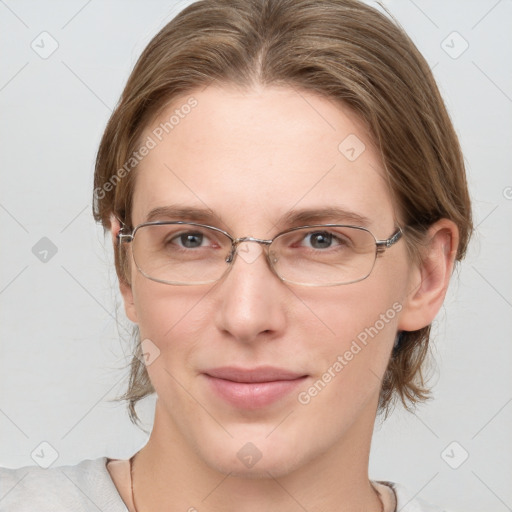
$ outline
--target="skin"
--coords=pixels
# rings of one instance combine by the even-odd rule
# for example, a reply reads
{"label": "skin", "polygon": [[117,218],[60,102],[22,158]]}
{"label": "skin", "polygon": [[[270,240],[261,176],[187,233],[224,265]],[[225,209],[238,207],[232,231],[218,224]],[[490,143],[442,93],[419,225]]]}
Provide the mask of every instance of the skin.
{"label": "skin", "polygon": [[[305,287],[281,282],[270,270],[263,255],[250,262],[238,257],[229,273],[214,285],[172,286],[147,280],[132,263],[128,283],[120,284],[128,318],[138,324],[142,339],[150,339],[161,353],[147,368],[158,397],[153,430],[146,446],[137,454],[134,464],[135,503],[139,512],[144,510],[255,511],[380,510],[381,505],[368,481],[368,460],[381,380],[386,368],[397,330],[415,330],[430,324],[442,304],[452,270],[458,239],[455,224],[443,219],[431,227],[422,264],[411,262],[403,239],[378,258],[370,277],[358,283],[331,287]],[[142,161],[137,170],[132,216],[133,226],[143,222],[152,207],[175,205],[210,209],[215,216],[204,220],[235,235],[269,239],[289,225],[275,225],[290,210],[342,207],[370,219],[367,226],[379,240],[392,236],[398,221],[384,177],[383,165],[362,122],[348,109],[309,92],[286,88],[257,87],[245,92],[228,87],[210,86],[175,101],[146,131],[144,138],[192,95],[199,103]],[[214,394],[201,374],[204,369],[228,365],[247,367],[272,365],[309,375],[297,391],[262,409],[250,411],[235,408]],[[306,406],[296,396],[316,382],[351,345],[353,340],[397,303],[402,309]],[[350,134],[355,134],[367,147],[355,161],[349,161],[337,147]],[[236,453],[249,441],[263,454],[251,469],[242,464]],[[120,226],[114,220],[111,233],[115,236]],[[320,222],[340,222],[344,219],[324,218]]]}

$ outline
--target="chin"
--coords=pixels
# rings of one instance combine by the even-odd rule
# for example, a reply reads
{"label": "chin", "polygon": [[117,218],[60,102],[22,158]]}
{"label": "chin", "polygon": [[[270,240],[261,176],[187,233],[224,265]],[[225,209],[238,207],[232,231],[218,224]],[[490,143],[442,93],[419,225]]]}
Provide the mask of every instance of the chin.
{"label": "chin", "polygon": [[[224,474],[242,478],[261,479],[286,476],[297,469],[308,459],[307,455],[299,450],[304,444],[294,442],[292,436],[287,436],[284,430],[281,435],[272,434],[269,438],[267,429],[264,434],[258,434],[253,433],[233,438],[213,441],[199,447],[198,454],[203,461],[212,469]],[[206,447],[211,448],[206,452]],[[309,449],[313,448],[308,444]]]}

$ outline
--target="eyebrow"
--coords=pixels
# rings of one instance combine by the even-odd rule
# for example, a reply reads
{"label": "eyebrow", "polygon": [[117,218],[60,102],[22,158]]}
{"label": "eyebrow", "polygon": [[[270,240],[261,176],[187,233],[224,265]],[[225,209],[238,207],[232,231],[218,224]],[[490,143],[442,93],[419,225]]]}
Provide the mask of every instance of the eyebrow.
{"label": "eyebrow", "polygon": [[[337,207],[328,207],[326,208],[313,208],[296,210],[292,210],[284,214],[275,224],[280,228],[318,223],[349,223],[364,227],[368,226],[372,223],[368,217],[352,211]],[[159,207],[154,208],[147,214],[145,222],[151,222],[161,220],[181,220],[205,223],[223,223],[220,216],[215,214],[211,209],[190,207],[175,205]]]}
{"label": "eyebrow", "polygon": [[361,214],[352,211],[337,207],[328,207],[326,208],[316,208],[296,210],[292,210],[288,212],[280,218],[276,225],[280,226],[309,224],[320,223],[348,223],[363,226],[367,226],[371,224],[371,220],[367,217]]}
{"label": "eyebrow", "polygon": [[198,208],[175,205],[170,205],[168,206],[158,207],[154,208],[148,212],[145,222],[151,222],[161,220],[185,220],[199,222],[211,222],[214,220],[220,220],[218,216],[211,210],[206,208]]}

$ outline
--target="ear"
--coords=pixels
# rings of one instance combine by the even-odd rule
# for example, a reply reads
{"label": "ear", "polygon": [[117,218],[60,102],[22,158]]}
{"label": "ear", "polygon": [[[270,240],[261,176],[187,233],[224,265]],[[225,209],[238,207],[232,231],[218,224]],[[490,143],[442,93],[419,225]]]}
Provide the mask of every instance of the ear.
{"label": "ear", "polygon": [[421,251],[421,261],[414,266],[411,272],[409,282],[409,292],[404,301],[404,307],[400,316],[398,330],[411,331],[418,330],[431,324],[441,307],[447,291],[454,266],[459,240],[459,234],[457,226],[453,221],[446,219],[441,219],[430,227],[425,237],[426,245]]}
{"label": "ear", "polygon": [[[136,309],[134,303],[133,294],[131,286],[126,280],[119,279],[120,287],[120,291],[122,295],[126,314],[127,316],[132,322],[137,323],[137,318]],[[114,251],[119,250],[119,241],[117,236],[121,228],[119,220],[112,214],[110,219],[111,227],[111,234]]]}

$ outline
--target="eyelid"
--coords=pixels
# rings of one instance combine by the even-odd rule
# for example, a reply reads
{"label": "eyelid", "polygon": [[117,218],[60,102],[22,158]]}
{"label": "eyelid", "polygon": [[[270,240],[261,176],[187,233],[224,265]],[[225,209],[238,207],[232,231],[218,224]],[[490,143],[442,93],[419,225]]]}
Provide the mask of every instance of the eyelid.
{"label": "eyelid", "polygon": [[325,234],[331,237],[332,241],[337,245],[346,244],[350,239],[341,233],[335,231],[335,229],[331,227],[315,226],[317,227],[306,227],[284,233],[284,238],[288,237],[295,244],[301,244],[302,246],[306,243],[311,243],[311,236],[315,234]]}
{"label": "eyelid", "polygon": [[202,244],[206,240],[212,245],[230,245],[230,239],[224,237],[223,233],[219,232],[215,230],[209,229],[209,226],[203,225],[193,225],[189,226],[180,224],[181,225],[175,225],[176,228],[181,228],[173,232],[169,239],[173,240],[183,235],[192,234],[192,235],[197,234],[203,236]]}

